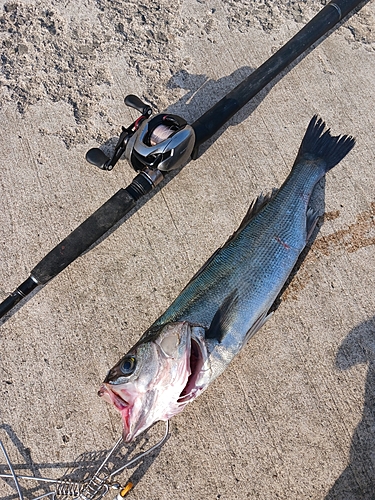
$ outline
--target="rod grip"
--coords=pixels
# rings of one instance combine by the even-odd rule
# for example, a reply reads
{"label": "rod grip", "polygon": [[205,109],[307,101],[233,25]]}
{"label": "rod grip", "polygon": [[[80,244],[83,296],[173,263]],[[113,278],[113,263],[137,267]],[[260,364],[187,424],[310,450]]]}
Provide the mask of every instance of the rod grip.
{"label": "rod grip", "polygon": [[126,189],[121,189],[116,193],[53,249],[37,264],[31,272],[31,275],[36,279],[39,284],[44,284],[57,275],[91,246],[128,213],[134,206],[136,201]]}

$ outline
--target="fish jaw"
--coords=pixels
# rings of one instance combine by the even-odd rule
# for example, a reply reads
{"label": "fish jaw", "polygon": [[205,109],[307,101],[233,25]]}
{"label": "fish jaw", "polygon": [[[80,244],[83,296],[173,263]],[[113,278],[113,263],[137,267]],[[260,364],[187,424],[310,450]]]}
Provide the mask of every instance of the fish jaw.
{"label": "fish jaw", "polygon": [[[136,391],[136,387],[131,388],[127,387],[120,387],[112,386],[107,383],[103,383],[98,393],[104,400],[115,407],[117,411],[121,414],[123,427],[123,438],[125,442],[129,442],[150,426],[154,422],[149,423],[150,414],[143,412],[141,403],[144,399],[145,395],[139,395]],[[145,418],[141,418],[142,413],[144,413]]]}
{"label": "fish jaw", "polygon": [[133,384],[129,384],[125,387],[117,386],[112,386],[107,383],[103,383],[97,394],[107,402],[115,407],[117,411],[121,414],[123,426],[123,436],[125,441],[130,441],[129,437],[131,436],[132,418],[133,409],[137,398],[137,387]]}

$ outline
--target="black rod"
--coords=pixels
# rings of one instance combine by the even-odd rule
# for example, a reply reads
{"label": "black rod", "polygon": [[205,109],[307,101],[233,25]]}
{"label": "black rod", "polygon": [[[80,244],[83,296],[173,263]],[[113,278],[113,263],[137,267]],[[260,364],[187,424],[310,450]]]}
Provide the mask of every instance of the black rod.
{"label": "black rod", "polygon": [[[135,205],[139,198],[153,189],[154,185],[151,179],[143,173],[139,173],[126,189],[121,189],[116,193],[47,254],[32,270],[29,278],[4,300],[0,305],[0,319],[4,316],[19,302],[29,294],[39,285],[44,285],[58,274],[75,260],[94,244],[108,231],[124,217]],[[159,182],[163,177],[161,172]]]}
{"label": "black rod", "polygon": [[[282,71],[314,43],[354,9],[365,0],[334,0],[329,3],[303,28],[289,41],[247,78],[196,121],[192,125],[196,138],[192,159],[197,157],[199,146],[215,134],[224,124]],[[144,172],[138,174],[130,185],[125,189],[121,189],[52,250],[34,267],[29,278],[24,282],[0,304],[0,319],[4,316],[22,299],[32,292],[38,285],[43,285],[54,277],[94,244],[135,206],[137,200],[150,191],[162,180],[163,174],[157,170],[158,179],[152,172],[151,178]]]}
{"label": "black rod", "polygon": [[0,304],[0,319],[4,316],[19,302],[28,295],[38,286],[38,282],[31,276],[26,280],[12,293]]}
{"label": "black rod", "polygon": [[351,11],[364,0],[334,0],[329,3],[303,27],[300,31],[249,76],[192,124],[196,136],[196,140],[192,156],[194,160],[198,155],[199,146],[213,136],[235,114],[289,65]]}

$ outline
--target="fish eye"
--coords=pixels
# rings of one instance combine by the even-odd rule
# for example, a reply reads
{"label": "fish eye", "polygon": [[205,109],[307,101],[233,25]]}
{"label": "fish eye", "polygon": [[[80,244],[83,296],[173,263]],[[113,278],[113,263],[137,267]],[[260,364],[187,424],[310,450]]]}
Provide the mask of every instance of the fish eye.
{"label": "fish eye", "polygon": [[127,376],[131,375],[134,371],[136,366],[136,358],[133,356],[126,356],[123,360],[120,366],[120,369],[123,375]]}

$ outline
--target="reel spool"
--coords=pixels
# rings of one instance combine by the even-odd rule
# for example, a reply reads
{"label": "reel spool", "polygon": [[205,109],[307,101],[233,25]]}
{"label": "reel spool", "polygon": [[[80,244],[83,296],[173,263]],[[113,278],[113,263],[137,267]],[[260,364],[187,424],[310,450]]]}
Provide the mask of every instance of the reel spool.
{"label": "reel spool", "polygon": [[195,141],[195,135],[191,126],[182,118],[176,115],[168,114],[159,114],[154,117],[143,122],[137,132],[129,140],[126,147],[125,155],[129,162],[136,171],[141,171],[145,169],[149,169],[153,170],[157,169],[163,172],[167,172],[180,167],[188,161],[191,155]]}
{"label": "reel spool", "polygon": [[166,125],[159,125],[151,132],[149,143],[150,141],[150,146],[155,146],[169,138],[174,132],[174,130]]}

